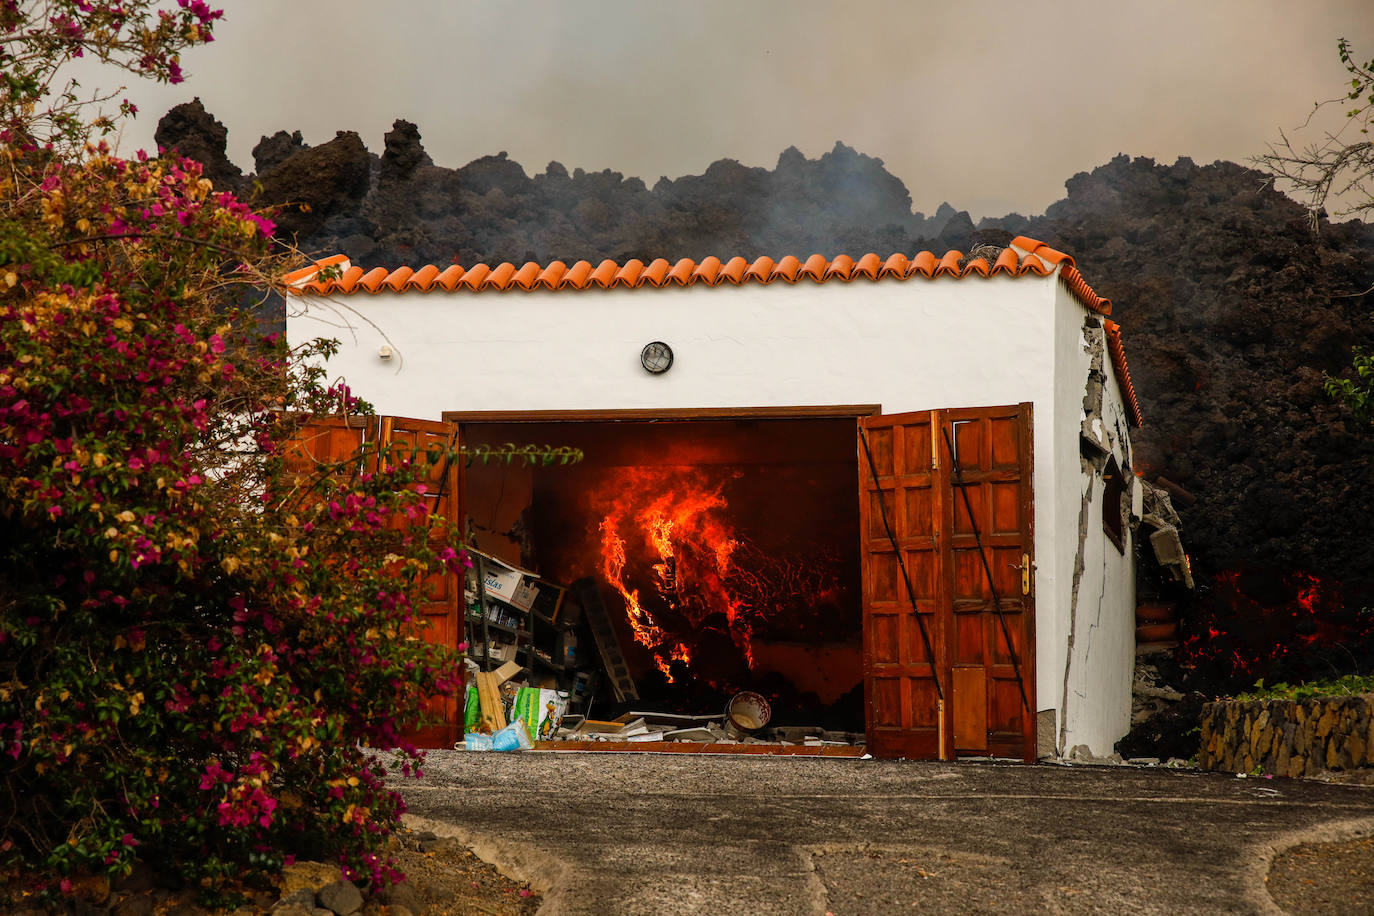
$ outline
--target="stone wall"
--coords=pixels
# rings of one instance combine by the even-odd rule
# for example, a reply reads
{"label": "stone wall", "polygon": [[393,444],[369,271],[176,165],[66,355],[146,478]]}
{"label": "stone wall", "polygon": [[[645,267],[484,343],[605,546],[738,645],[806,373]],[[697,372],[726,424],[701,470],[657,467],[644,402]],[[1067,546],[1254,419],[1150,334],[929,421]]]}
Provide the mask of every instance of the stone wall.
{"label": "stone wall", "polygon": [[1313,775],[1323,770],[1343,770],[1374,766],[1374,695],[1288,700],[1220,701],[1207,704],[1203,709],[1199,765],[1202,769],[1246,773],[1259,769],[1264,773],[1294,777]]}

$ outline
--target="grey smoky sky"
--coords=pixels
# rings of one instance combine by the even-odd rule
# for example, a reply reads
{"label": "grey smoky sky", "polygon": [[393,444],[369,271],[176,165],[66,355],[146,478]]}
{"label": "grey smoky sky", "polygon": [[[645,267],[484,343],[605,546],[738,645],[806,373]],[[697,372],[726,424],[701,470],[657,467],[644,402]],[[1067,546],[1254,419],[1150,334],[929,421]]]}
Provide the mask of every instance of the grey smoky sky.
{"label": "grey smoky sky", "polygon": [[534,174],[552,159],[589,170],[611,168],[647,181],[699,172],[722,156],[769,168],[790,144],[815,157],[840,140],[883,161],[910,189],[916,209],[930,213],[945,199],[977,216],[1038,212],[1062,195],[1064,179],[1119,154],[1244,161],[1284,130],[1302,124],[1314,102],[1340,94],[1344,73],[1336,57],[1336,40],[1345,35],[1366,59],[1374,54],[1374,0],[1156,0],[1152,2],[900,2],[896,0],[676,0],[564,0],[221,0],[227,16],[214,43],[185,55],[190,78],[179,86],[142,85],[123,75],[76,70],[84,87],[125,85],[142,114],[125,132],[120,149],[151,148],[156,121],[167,108],[196,95],[229,129],[229,155],[251,172],[251,148],[263,134],[299,129],[312,145],[351,129],[376,153],[394,118],[414,121],[434,162],[453,167],[503,149]]}

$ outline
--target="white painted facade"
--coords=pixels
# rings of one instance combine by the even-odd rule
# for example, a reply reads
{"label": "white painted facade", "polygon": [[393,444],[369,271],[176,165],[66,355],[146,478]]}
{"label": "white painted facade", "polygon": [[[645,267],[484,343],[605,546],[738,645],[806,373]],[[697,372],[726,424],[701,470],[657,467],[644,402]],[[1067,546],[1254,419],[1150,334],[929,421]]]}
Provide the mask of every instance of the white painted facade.
{"label": "white painted facade", "polygon": [[[1100,521],[1087,532],[1077,608],[1071,600],[1080,545],[1079,516],[1085,490],[1100,499],[1102,481],[1081,470],[1079,439],[1090,354],[1084,352],[1084,320],[1092,314],[1069,294],[1055,273],[1047,276],[810,282],[660,288],[355,294],[330,301],[308,295],[288,302],[288,339],[293,346],[323,335],[343,342],[329,369],[384,414],[438,419],[444,410],[555,410],[768,407],[881,404],[883,413],[1033,403],[1037,706],[1056,711],[1060,754],[1081,743],[1104,755],[1128,728],[1134,637],[1134,580],[1129,528],[1124,556],[1103,536]],[[638,359],[644,343],[665,340],[676,354],[672,369],[660,377],[645,372]],[[1111,423],[1125,415],[1109,358],[1103,358]]]}

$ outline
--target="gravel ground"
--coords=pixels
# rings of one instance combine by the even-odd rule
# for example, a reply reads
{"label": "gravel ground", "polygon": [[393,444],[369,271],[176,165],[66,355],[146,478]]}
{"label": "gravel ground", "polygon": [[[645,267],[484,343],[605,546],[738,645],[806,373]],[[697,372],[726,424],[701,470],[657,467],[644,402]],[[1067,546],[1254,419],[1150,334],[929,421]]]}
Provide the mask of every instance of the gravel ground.
{"label": "gravel ground", "polygon": [[1374,836],[1366,836],[1341,842],[1305,843],[1279,853],[1275,858],[1267,878],[1267,887],[1273,900],[1288,913],[1316,916],[1367,916],[1374,911]]}
{"label": "gravel ground", "polygon": [[[544,897],[540,914],[677,913],[883,914],[898,911],[937,912],[1178,913],[1374,912],[1367,883],[1369,846],[1356,842],[1374,833],[1374,791],[1367,787],[1150,769],[888,761],[726,758],[709,756],[435,752],[422,779],[402,787],[417,826],[453,836]],[[1354,909],[1322,909],[1314,887],[1330,902]]]}

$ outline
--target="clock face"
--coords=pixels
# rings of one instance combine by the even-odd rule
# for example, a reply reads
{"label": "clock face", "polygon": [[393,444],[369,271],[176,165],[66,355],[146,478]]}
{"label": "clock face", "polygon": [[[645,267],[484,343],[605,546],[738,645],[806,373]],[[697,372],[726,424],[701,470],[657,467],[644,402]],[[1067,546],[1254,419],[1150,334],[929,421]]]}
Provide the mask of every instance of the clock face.
{"label": "clock face", "polygon": [[641,363],[645,370],[653,374],[662,374],[670,368],[673,362],[673,353],[671,349],[665,342],[656,341],[645,345],[641,353]]}

